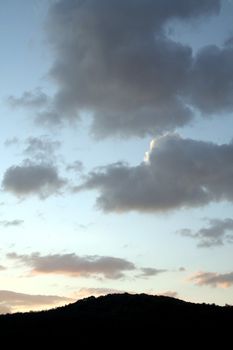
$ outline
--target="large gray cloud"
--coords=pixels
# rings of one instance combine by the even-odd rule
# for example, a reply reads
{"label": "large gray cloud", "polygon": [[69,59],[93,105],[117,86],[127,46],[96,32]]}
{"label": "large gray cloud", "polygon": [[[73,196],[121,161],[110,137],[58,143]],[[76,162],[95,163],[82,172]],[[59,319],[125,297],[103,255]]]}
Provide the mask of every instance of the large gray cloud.
{"label": "large gray cloud", "polygon": [[61,188],[65,185],[65,180],[59,176],[57,168],[51,164],[37,164],[30,161],[26,161],[21,165],[12,166],[7,169],[3,176],[2,185],[3,190],[10,192],[19,197],[23,197],[31,195],[38,195],[42,199],[43,199],[54,193],[58,193]]}
{"label": "large gray cloud", "polygon": [[177,232],[184,236],[190,237],[198,240],[198,247],[207,247],[218,246],[222,245],[226,243],[233,243],[233,221],[230,217],[222,220],[218,219],[208,219],[209,224],[208,227],[204,227],[195,232],[188,228],[185,228]]}
{"label": "large gray cloud", "polygon": [[233,46],[228,46],[221,48],[213,45],[205,47],[199,51],[193,61],[191,72],[187,87],[188,98],[190,103],[206,115],[233,111],[233,67],[232,63],[233,57]]}
{"label": "large gray cloud", "polygon": [[[182,126],[191,120],[192,114],[188,104],[210,111],[211,100],[220,105],[216,110],[223,109],[232,91],[232,51],[228,48],[214,52],[210,47],[193,58],[191,48],[167,38],[165,27],[167,23],[175,18],[181,20],[192,20],[198,17],[219,13],[221,0],[155,0],[59,0],[51,6],[47,23],[47,33],[55,59],[49,74],[57,86],[57,92],[51,101],[40,89],[24,93],[20,98],[10,97],[9,101],[12,106],[21,106],[41,109],[37,114],[38,120],[42,122],[58,123],[64,120],[79,119],[84,110],[93,113],[92,133],[98,137],[113,135],[127,136],[132,135],[143,136],[147,134],[153,135]],[[207,56],[208,66],[203,78],[202,72],[206,67]],[[228,101],[226,108],[232,107],[232,103]],[[223,97],[217,96],[219,88]],[[216,63],[220,60],[220,68]],[[212,74],[216,75],[212,82]]]}
{"label": "large gray cloud", "polygon": [[31,268],[32,273],[39,274],[48,274],[50,273],[66,275],[76,277],[102,277],[112,279],[117,279],[123,277],[125,272],[137,269],[134,264],[124,259],[106,256],[79,256],[73,253],[67,254],[53,254],[42,256],[38,253],[33,253],[30,255],[20,255],[16,253],[9,253],[7,256],[12,259],[18,260]]}
{"label": "large gray cloud", "polygon": [[0,314],[14,312],[22,310],[23,311],[27,310],[42,309],[50,307],[50,308],[56,306],[67,303],[73,301],[73,299],[54,295],[36,295],[21,293],[5,290],[0,290]]}
{"label": "large gray cloud", "polygon": [[190,280],[194,281],[197,285],[203,286],[204,285],[208,285],[214,287],[218,287],[227,288],[233,285],[233,272],[222,274],[214,272],[199,272],[190,278]]}
{"label": "large gray cloud", "polygon": [[221,200],[233,201],[233,143],[220,145],[208,142],[204,142],[190,139],[185,139],[176,134],[169,134],[156,139],[151,144],[151,149],[146,155],[146,160],[138,166],[132,166],[122,163],[112,164],[90,172],[82,184],[73,189],[74,191],[89,190],[96,190],[100,193],[97,199],[97,206],[106,212],[124,212],[133,210],[151,212],[172,209],[182,207],[191,207],[204,205],[212,201],[223,201]]}

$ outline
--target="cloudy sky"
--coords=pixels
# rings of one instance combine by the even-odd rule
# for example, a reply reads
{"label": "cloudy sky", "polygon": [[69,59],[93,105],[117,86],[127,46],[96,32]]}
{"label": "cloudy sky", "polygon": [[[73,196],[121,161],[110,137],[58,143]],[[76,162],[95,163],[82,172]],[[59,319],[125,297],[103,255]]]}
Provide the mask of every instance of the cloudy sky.
{"label": "cloudy sky", "polygon": [[117,292],[164,294],[195,302],[233,304],[233,266],[232,262],[233,222],[233,0],[220,0],[11,0],[0,3],[1,76],[0,91],[1,140],[0,257],[0,313],[46,308],[68,303],[81,297]]}

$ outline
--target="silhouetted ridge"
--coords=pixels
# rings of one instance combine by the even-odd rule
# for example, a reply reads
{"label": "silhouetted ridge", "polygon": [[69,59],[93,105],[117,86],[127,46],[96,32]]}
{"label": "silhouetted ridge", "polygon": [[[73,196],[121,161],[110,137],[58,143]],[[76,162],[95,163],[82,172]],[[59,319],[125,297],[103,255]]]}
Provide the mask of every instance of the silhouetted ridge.
{"label": "silhouetted ridge", "polygon": [[24,313],[20,313],[0,316],[0,325],[1,333],[5,335],[14,334],[18,334],[22,335],[27,334],[33,335],[40,334],[47,334],[70,335],[74,332],[82,332],[82,330],[99,329],[104,329],[127,330],[134,329],[147,330],[151,328],[156,329],[172,329],[176,328],[189,329],[218,329],[222,327],[226,328],[233,324],[233,307],[227,306],[223,307],[214,305],[204,304],[196,304],[165,296],[154,296],[145,294],[133,295],[125,293],[126,294],[111,294],[97,298],[91,297],[80,300],[72,304],[47,311]]}

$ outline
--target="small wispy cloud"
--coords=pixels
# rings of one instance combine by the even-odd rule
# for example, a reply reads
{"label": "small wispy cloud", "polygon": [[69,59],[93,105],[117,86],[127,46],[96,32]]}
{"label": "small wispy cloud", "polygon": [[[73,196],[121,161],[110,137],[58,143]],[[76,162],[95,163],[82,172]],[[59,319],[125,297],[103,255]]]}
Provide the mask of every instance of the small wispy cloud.
{"label": "small wispy cloud", "polygon": [[8,227],[15,226],[19,226],[23,224],[24,222],[24,220],[14,219],[16,220],[4,220],[0,221],[0,225],[7,228]]}
{"label": "small wispy cloud", "polygon": [[16,137],[12,137],[14,138],[10,138],[6,139],[6,141],[4,143],[5,146],[8,147],[14,145],[18,145],[19,143],[19,139]]}
{"label": "small wispy cloud", "polygon": [[78,160],[74,161],[74,162],[67,165],[66,168],[67,171],[72,171],[77,172],[79,173],[83,171],[84,167],[83,163],[81,161]]}
{"label": "small wispy cloud", "polygon": [[48,96],[43,92],[41,88],[37,88],[33,91],[25,91],[20,97],[16,97],[12,95],[7,98],[7,102],[10,107],[15,108],[19,108],[19,107],[23,108],[34,109],[41,108],[47,106],[48,102]]}
{"label": "small wispy cloud", "polygon": [[191,229],[187,228],[177,231],[177,233],[183,236],[189,237],[194,239],[198,241],[197,247],[207,248],[215,246],[221,246],[228,243],[233,243],[233,219],[229,218],[224,219],[204,219],[208,221],[208,227],[203,227],[197,231],[192,231]]}
{"label": "small wispy cloud", "polygon": [[167,270],[165,269],[159,269],[147,267],[143,268],[140,269],[141,273],[137,276],[139,277],[143,277],[145,278],[149,277],[156,276],[161,273],[167,272]]}

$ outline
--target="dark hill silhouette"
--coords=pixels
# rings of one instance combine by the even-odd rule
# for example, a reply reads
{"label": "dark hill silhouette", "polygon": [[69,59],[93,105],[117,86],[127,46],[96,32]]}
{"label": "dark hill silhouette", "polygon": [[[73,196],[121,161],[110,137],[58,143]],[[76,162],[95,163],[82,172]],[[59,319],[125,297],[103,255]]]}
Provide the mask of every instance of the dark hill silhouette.
{"label": "dark hill silhouette", "polygon": [[109,331],[113,329],[116,331],[123,330],[138,330],[142,331],[152,329],[192,329],[199,330],[218,329],[224,327],[232,326],[233,322],[233,307],[229,306],[224,307],[206,304],[196,304],[169,297],[161,296],[155,296],[144,294],[131,295],[132,294],[111,294],[97,298],[91,297],[80,300],[72,304],[47,311],[10,314],[0,316],[0,325],[1,335],[44,335],[69,336],[73,334],[82,334],[82,331],[100,330]]}

